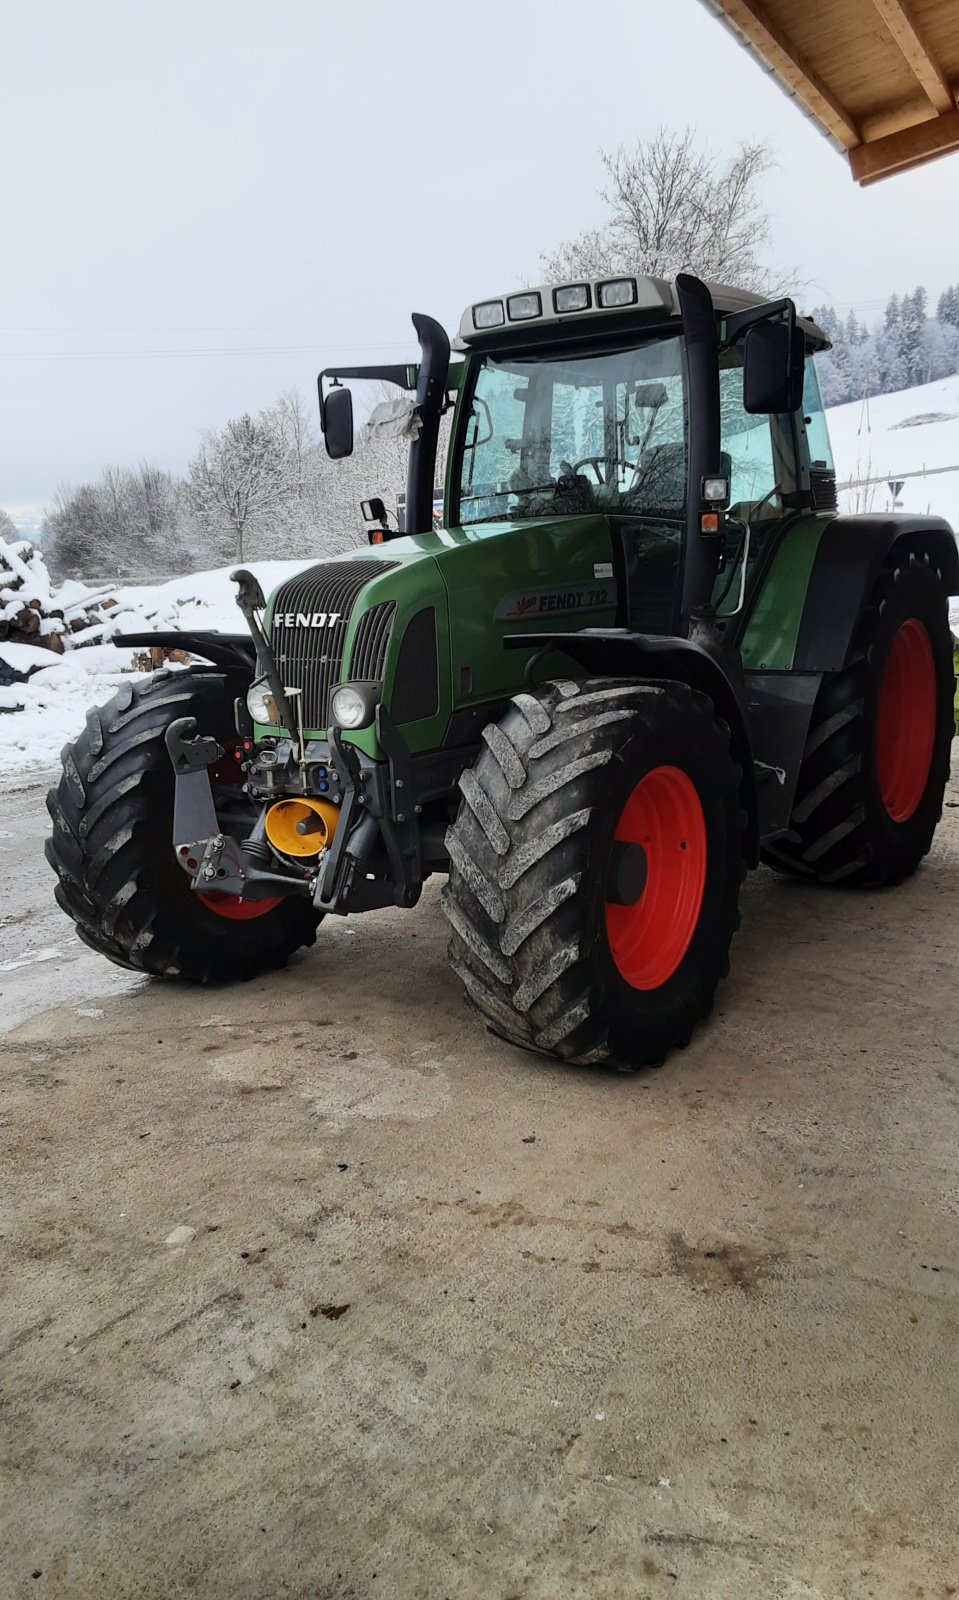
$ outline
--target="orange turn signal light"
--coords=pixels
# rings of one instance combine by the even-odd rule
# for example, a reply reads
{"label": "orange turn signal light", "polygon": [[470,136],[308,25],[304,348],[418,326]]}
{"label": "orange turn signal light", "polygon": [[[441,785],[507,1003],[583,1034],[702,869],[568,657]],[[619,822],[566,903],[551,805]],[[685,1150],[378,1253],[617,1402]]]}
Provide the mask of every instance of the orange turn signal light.
{"label": "orange turn signal light", "polygon": [[701,531],[704,533],[718,533],[720,528],[720,518],[718,513],[703,513],[701,516]]}

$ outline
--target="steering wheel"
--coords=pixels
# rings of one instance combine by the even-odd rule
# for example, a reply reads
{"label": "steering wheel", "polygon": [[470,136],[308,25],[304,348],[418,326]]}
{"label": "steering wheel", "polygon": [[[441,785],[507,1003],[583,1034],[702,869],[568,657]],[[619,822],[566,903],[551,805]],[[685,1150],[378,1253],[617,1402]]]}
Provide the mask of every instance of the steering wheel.
{"label": "steering wheel", "polygon": [[[623,458],[615,457],[594,456],[580,460],[571,468],[574,475],[578,474],[583,467],[591,467],[595,474],[598,485],[604,486],[610,483],[617,467],[624,467],[635,471],[635,464],[629,462]],[[613,473],[607,470],[605,477],[599,468],[613,468]]]}

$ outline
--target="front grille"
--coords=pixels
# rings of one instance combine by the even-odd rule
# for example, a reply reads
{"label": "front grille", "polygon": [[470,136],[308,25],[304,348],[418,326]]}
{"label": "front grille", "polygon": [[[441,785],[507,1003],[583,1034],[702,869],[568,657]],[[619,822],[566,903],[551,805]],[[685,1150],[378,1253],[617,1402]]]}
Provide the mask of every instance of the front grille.
{"label": "front grille", "polygon": [[386,659],[397,608],[394,602],[382,602],[364,613],[359,622],[353,646],[349,677],[355,681],[382,681]]}
{"label": "front grille", "polygon": [[[328,704],[331,689],[340,681],[344,646],[352,611],[360,593],[368,583],[396,567],[399,563],[373,559],[321,564],[295,576],[278,590],[273,607],[272,642],[284,687],[300,688],[303,726],[313,731],[327,728]],[[290,626],[278,623],[277,618],[291,614],[311,620]],[[336,615],[335,623],[312,626],[312,620]]]}

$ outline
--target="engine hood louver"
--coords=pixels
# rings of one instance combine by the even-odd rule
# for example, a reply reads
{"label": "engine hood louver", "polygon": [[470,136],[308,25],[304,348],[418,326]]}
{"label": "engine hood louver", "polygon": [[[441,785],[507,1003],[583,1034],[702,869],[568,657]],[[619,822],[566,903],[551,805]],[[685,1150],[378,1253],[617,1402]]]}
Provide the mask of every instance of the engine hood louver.
{"label": "engine hood louver", "polygon": [[351,658],[349,675],[352,680],[369,682],[382,680],[396,613],[396,602],[388,601],[375,605],[363,614],[358,625]]}

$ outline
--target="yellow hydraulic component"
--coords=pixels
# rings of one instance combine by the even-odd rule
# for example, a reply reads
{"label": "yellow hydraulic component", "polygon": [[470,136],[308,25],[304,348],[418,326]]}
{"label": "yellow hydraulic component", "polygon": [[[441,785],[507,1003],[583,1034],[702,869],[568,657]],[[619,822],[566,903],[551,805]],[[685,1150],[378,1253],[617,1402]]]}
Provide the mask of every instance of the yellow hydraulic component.
{"label": "yellow hydraulic component", "polygon": [[280,800],[273,804],[266,816],[265,828],[268,839],[275,849],[286,855],[300,858],[315,856],[332,842],[339,820],[339,808],[327,800],[303,797]]}

